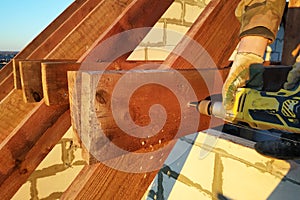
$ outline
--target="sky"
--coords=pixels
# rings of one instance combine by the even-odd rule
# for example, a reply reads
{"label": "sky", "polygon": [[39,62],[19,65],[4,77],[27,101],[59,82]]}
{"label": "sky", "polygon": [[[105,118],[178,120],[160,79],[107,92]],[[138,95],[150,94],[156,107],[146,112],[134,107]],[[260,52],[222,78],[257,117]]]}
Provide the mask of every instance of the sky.
{"label": "sky", "polygon": [[20,51],[40,33],[44,29],[75,0],[1,0],[0,3],[0,51]]}

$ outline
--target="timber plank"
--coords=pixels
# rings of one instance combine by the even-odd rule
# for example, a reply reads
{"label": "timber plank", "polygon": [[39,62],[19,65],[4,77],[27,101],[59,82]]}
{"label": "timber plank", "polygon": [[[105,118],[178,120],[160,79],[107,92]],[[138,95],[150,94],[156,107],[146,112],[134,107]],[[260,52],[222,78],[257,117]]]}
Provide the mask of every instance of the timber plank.
{"label": "timber plank", "polygon": [[52,22],[35,38],[20,52],[16,56],[15,58],[18,59],[25,59],[38,47],[56,30],[69,18],[86,2],[89,0],[76,0],[67,8]]}
{"label": "timber plank", "polygon": [[20,77],[23,95],[23,100],[24,98],[25,103],[40,102],[43,97],[42,84],[41,77],[41,61],[32,61],[24,60],[26,61],[21,61],[19,62],[20,72]]}
{"label": "timber plank", "polygon": [[21,81],[20,70],[19,62],[23,60],[21,59],[17,59],[16,57],[12,60],[13,62],[13,69],[14,81],[14,85],[15,89],[22,89]]}
{"label": "timber plank", "polygon": [[[68,106],[46,106],[44,102],[42,101],[36,104],[26,104],[27,107],[34,106],[27,115],[22,117],[20,122],[18,122],[18,125],[3,138],[3,135],[1,140],[0,149],[1,164],[0,171],[0,185],[7,179],[14,170],[18,170],[20,163],[22,163],[26,155],[38,140],[47,130],[53,126],[53,125],[64,112],[68,110]],[[11,121],[14,118],[10,118]],[[48,138],[50,140],[52,139]]]}
{"label": "timber plank", "polygon": [[71,124],[70,119],[70,114],[68,110],[58,118],[41,136],[35,143],[33,147],[29,150],[27,154],[25,155],[23,160],[19,160],[18,165],[13,171],[5,180],[0,186],[0,194],[2,199],[11,199],[21,186],[26,182],[30,175],[46,156],[59,141],[61,138],[69,128]]}
{"label": "timber plank", "polygon": [[[49,105],[68,104],[69,102],[68,81],[67,74],[68,71],[76,71],[80,69],[82,63],[74,62],[42,62],[42,78],[43,92],[45,103]],[[124,62],[114,62],[111,67],[116,70],[131,69],[143,64],[160,64],[163,62],[157,61],[126,61]]]}
{"label": "timber plank", "polygon": [[[58,85],[61,83],[59,81],[62,81],[62,83],[66,83],[66,71],[63,71],[60,67],[63,65],[60,63],[73,63],[76,61],[74,60],[60,60],[56,59],[58,60],[31,60],[19,61],[20,68],[21,82],[23,94],[24,101],[27,103],[39,102],[44,96],[43,90],[42,77],[42,65],[44,62],[49,63],[54,63],[54,65],[58,67],[53,72],[49,77],[47,81],[49,82],[49,81],[53,82],[58,81],[58,82],[55,83]],[[57,87],[55,88],[49,88],[53,90],[51,92],[55,93],[59,92]],[[64,99],[66,99],[68,95],[60,94],[64,95]],[[76,68],[72,67],[73,71],[74,70],[79,68]],[[43,85],[47,87],[49,86],[47,85]],[[55,99],[58,95],[56,95]],[[50,79],[53,78],[53,80]],[[61,77],[56,77],[59,76]],[[60,78],[63,77],[62,79]]]}
{"label": "timber plank", "polygon": [[86,166],[85,167],[78,176],[66,192],[62,195],[61,199],[113,199],[125,199],[123,200],[141,199],[150,184],[157,173],[157,171],[141,174],[127,173],[115,170],[104,165],[100,163]]}
{"label": "timber plank", "polygon": [[48,105],[69,104],[68,84],[67,83],[67,71],[71,71],[78,70],[80,66],[80,63],[76,63],[75,61],[71,62],[72,61],[68,62],[43,62],[42,65],[42,85],[45,102]]}

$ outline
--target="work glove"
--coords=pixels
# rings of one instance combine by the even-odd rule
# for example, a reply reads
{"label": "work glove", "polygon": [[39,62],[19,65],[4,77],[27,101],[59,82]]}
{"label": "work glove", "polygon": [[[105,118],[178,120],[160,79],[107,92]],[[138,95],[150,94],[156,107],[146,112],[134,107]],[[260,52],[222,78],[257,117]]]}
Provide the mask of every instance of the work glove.
{"label": "work glove", "polygon": [[222,91],[223,105],[226,112],[227,112],[232,109],[234,102],[235,98],[235,94],[238,88],[244,87],[246,83],[249,79],[250,73],[249,69],[251,64],[260,64],[264,62],[263,58],[253,53],[240,52],[236,54],[234,61],[232,65],[229,73],[223,86]]}
{"label": "work glove", "polygon": [[296,60],[295,64],[294,64],[292,69],[288,74],[287,78],[287,82],[285,82],[283,88],[284,86],[284,89],[290,90],[294,89],[295,85],[296,87],[300,80],[300,55],[299,55]]}

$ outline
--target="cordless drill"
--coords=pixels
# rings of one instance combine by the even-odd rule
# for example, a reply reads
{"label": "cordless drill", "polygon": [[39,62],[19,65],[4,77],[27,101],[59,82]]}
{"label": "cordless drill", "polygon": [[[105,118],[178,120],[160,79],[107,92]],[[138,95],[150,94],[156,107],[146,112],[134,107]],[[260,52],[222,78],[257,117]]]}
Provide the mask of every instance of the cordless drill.
{"label": "cordless drill", "polygon": [[[191,102],[189,105],[196,108],[201,114],[210,115],[223,119],[228,122],[235,124],[240,123],[245,123],[253,128],[262,130],[275,129],[296,133],[300,133],[300,84],[293,90],[280,89],[277,91],[264,91],[251,86],[251,88],[247,87],[252,84],[248,84],[245,88],[239,88],[236,94],[234,103],[232,109],[226,113],[221,102],[214,102],[210,100],[203,100],[199,102]],[[263,79],[263,76],[252,75],[250,72],[250,76]]]}

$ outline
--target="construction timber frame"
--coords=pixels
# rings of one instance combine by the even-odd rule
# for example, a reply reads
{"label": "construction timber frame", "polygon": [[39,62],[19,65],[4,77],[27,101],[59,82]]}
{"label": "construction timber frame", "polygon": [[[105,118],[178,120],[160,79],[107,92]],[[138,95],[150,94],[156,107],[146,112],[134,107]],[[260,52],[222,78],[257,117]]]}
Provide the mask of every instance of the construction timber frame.
{"label": "construction timber frame", "polygon": [[[0,196],[4,199],[10,199],[64,134],[72,125],[74,130],[76,143],[84,148],[87,164],[69,188],[62,196],[62,199],[138,199],[142,197],[153,180],[158,170],[144,173],[128,173],[111,168],[96,160],[89,152],[96,148],[92,134],[99,124],[100,119],[102,128],[110,140],[130,152],[147,152],[151,146],[158,149],[170,143],[169,152],[176,139],[173,129],[179,129],[175,121],[181,118],[178,108],[178,102],[174,102],[166,90],[157,86],[150,86],[135,94],[131,104],[141,106],[135,107],[130,107],[129,113],[135,116],[135,122],[141,125],[149,124],[149,119],[144,117],[151,105],[158,103],[167,107],[168,119],[163,131],[146,141],[128,136],[117,126],[113,119],[109,104],[115,84],[122,76],[122,74],[139,65],[147,64],[148,69],[131,72],[134,78],[146,75],[159,77],[164,75],[172,76],[171,72],[157,69],[157,65],[166,65],[182,74],[189,81],[195,92],[198,100],[206,98],[209,94],[204,81],[196,72],[200,70],[209,70],[213,74],[221,74],[222,79],[226,78],[230,64],[228,60],[238,43],[239,24],[234,15],[234,9],[240,0],[212,0],[185,35],[202,46],[209,54],[217,67],[213,69],[201,68],[196,69],[179,55],[171,53],[165,61],[127,61],[128,54],[120,57],[110,63],[102,78],[112,80],[110,84],[98,80],[100,74],[84,72],[79,70],[86,58],[94,51],[98,44],[119,33],[137,28],[152,27],[175,0],[76,0],[10,62],[0,72],[0,155],[1,159],[0,172]],[[137,46],[150,30],[139,34],[139,41],[134,37],[128,39],[133,48]],[[202,117],[198,127],[199,131],[208,128],[210,117]],[[180,47],[182,53],[190,54],[192,50],[192,45],[183,41]],[[216,93],[220,92],[222,80],[212,80]],[[83,137],[88,139],[89,146],[85,145],[79,140]],[[111,43],[110,49],[117,48],[118,43]],[[91,107],[98,107],[101,112],[95,113]],[[165,154],[162,158],[161,166],[169,154]],[[81,102],[82,97],[89,103],[82,105]],[[111,56],[109,51],[104,53],[107,59]],[[186,132],[177,136],[183,136],[192,133]],[[161,93],[167,93],[164,97],[160,99]],[[196,59],[200,59],[201,55],[194,55]],[[84,93],[81,88],[86,88]]]}

